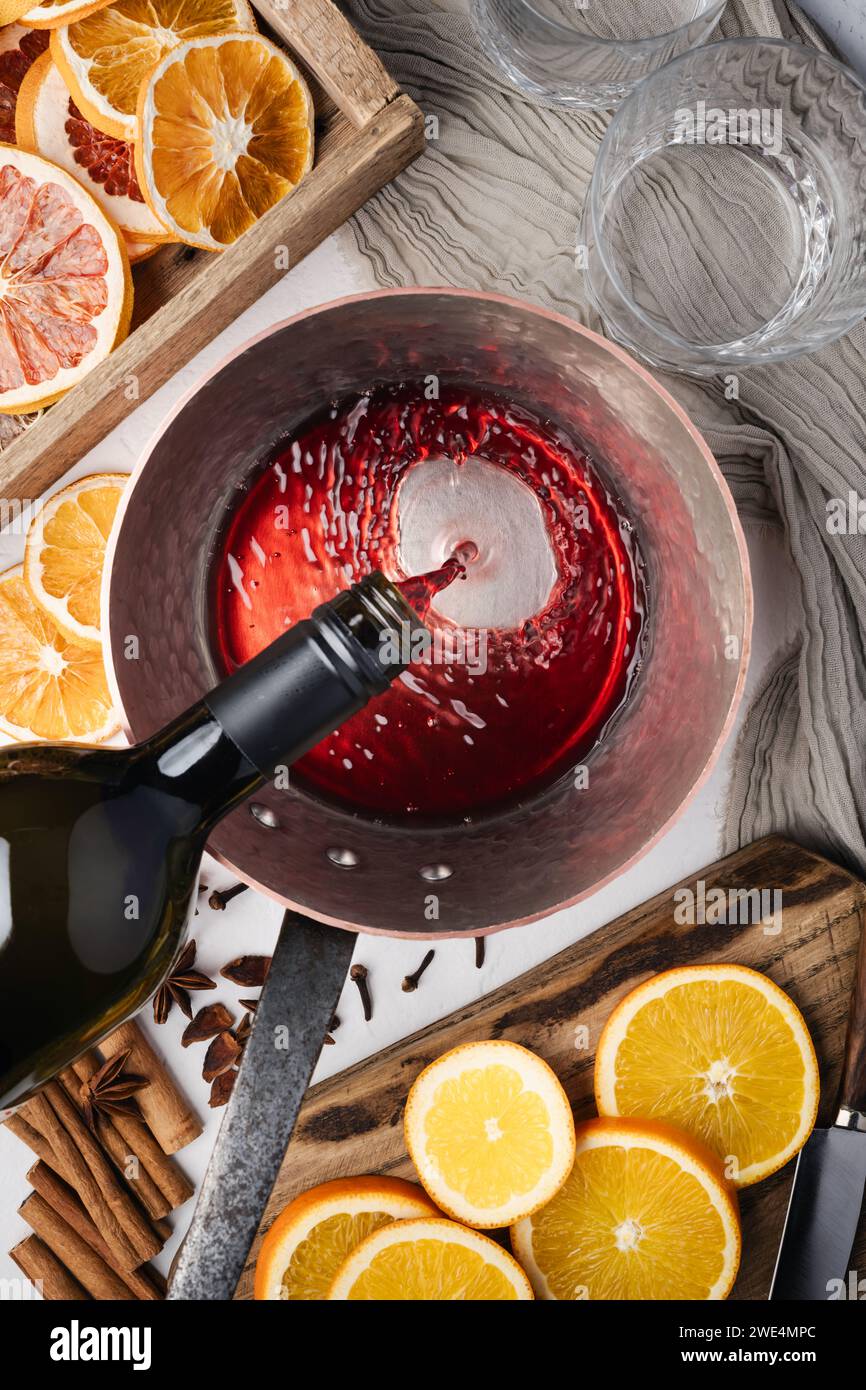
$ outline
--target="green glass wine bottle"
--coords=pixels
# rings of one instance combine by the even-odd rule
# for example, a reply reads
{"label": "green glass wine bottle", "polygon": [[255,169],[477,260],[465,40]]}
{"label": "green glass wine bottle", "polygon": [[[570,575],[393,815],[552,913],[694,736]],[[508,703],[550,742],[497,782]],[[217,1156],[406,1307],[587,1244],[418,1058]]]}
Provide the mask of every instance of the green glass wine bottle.
{"label": "green glass wine bottle", "polygon": [[201,856],[213,825],[261,786],[277,766],[292,763],[376,696],[404,669],[400,655],[410,644],[393,641],[393,634],[419,622],[399,591],[380,574],[374,574],[322,606],[149,740],[130,749],[29,745],[0,750],[0,1117],[139,1009],[160,985],[185,937],[193,912]]}

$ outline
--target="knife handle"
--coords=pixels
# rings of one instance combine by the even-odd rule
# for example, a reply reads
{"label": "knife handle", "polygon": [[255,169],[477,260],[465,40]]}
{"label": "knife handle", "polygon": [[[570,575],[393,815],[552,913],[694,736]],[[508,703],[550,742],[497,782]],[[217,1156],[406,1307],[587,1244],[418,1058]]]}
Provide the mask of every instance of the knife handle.
{"label": "knife handle", "polygon": [[853,1111],[866,1115],[866,928],[861,915],[861,935],[854,988],[851,1001],[838,1102],[839,1107],[844,1106]]}

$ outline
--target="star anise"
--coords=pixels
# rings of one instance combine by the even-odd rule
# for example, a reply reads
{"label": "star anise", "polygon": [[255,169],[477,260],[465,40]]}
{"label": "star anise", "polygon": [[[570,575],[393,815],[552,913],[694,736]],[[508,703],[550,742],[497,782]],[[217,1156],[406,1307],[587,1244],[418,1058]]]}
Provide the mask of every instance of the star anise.
{"label": "star anise", "polygon": [[95,1129],[97,1114],[123,1113],[137,1115],[137,1106],[132,1098],[135,1093],[150,1084],[147,1079],[140,1076],[123,1074],[123,1069],[130,1054],[129,1049],[112,1057],[102,1065],[87,1082],[82,1083],[79,1095],[85,1119],[91,1130]]}
{"label": "star anise", "polygon": [[192,1009],[188,992],[215,989],[216,985],[214,981],[200,971],[192,969],[196,954],[196,942],[191,940],[186,946],[176,961],[169,975],[154,997],[153,1012],[155,1023],[160,1024],[165,1022],[171,1010],[172,1004],[176,1002],[186,1017],[192,1020]]}

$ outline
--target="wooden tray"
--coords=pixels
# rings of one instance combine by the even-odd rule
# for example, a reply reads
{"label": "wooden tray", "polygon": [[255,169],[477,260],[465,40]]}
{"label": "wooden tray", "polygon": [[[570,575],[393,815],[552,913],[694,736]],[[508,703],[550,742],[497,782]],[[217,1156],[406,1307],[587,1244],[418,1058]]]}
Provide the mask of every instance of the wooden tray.
{"label": "wooden tray", "polygon": [[124,343],[0,454],[0,498],[34,501],[83,455],[287,272],[287,264],[298,263],[419,154],[424,144],[423,114],[400,89],[331,0],[251,0],[264,23],[300,63],[311,84],[316,108],[316,164],[300,185],[223,253],[215,254],[185,246],[169,245],[134,269],[135,295],[133,330]]}
{"label": "wooden tray", "polygon": [[[763,840],[696,875],[710,888],[781,888],[783,895],[783,930],[776,935],[766,934],[760,925],[677,925],[672,888],[485,998],[309,1090],[236,1296],[251,1297],[253,1263],[261,1237],[287,1202],[299,1192],[330,1178],[369,1173],[414,1177],[403,1143],[402,1111],[408,1089],[422,1068],[449,1048],[474,1039],[507,1038],[532,1048],[554,1066],[580,1119],[595,1113],[592,1091],[594,1049],[600,1030],[617,1001],[645,977],[678,964],[735,961],[765,972],[794,997],[806,1017],[821,1065],[822,1097],[819,1124],[831,1122],[866,895],[866,887],[848,873],[792,843],[774,837]],[[794,1164],[740,1195],[745,1247],[734,1299],[766,1299],[785,1215]],[[862,1269],[866,1251],[866,1223],[862,1223],[851,1267]],[[575,1026],[589,1026],[590,1049],[575,1050]],[[677,886],[695,888],[696,878]]]}

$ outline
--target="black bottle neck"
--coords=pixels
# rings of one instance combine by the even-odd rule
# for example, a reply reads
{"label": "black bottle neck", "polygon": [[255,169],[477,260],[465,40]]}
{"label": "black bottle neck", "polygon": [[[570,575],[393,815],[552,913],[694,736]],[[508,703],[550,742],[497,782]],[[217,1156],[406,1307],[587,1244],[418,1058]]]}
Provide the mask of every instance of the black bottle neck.
{"label": "black bottle neck", "polygon": [[410,663],[412,633],[423,626],[399,593],[381,574],[375,573],[320,607],[308,619],[296,625],[136,751],[139,774],[200,814],[198,823],[206,832],[277,770],[290,765],[374,698]]}

